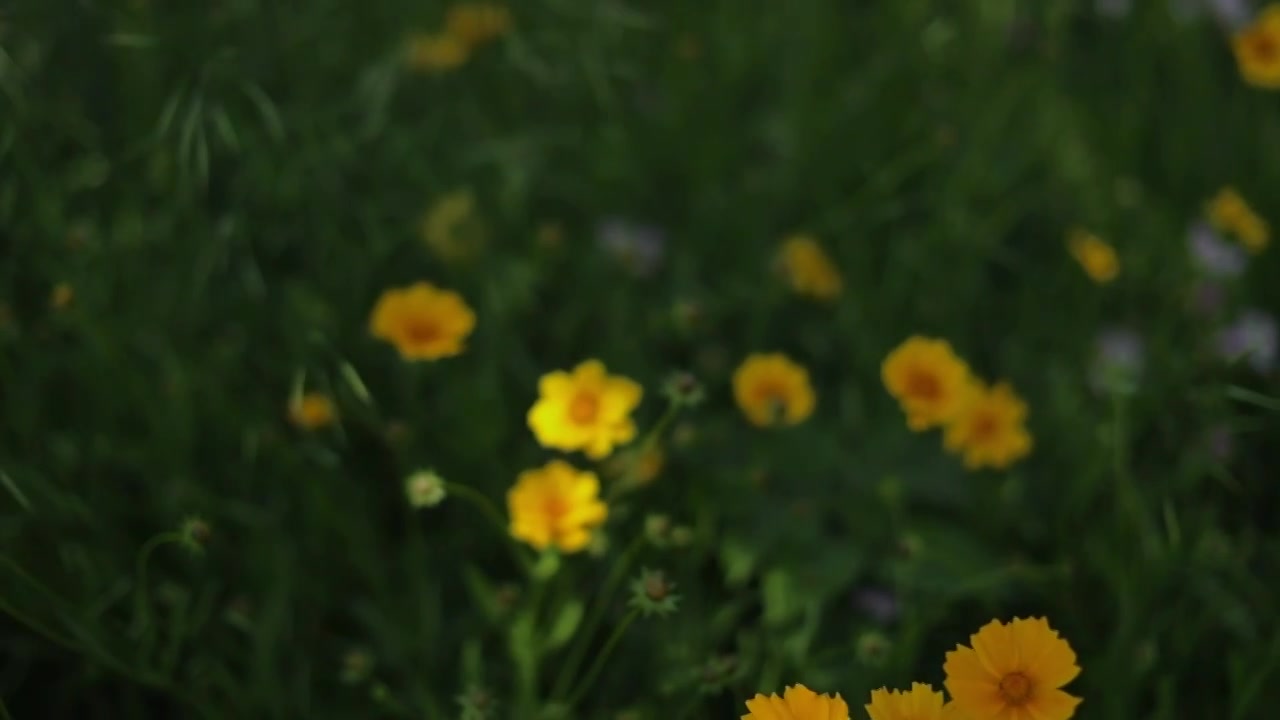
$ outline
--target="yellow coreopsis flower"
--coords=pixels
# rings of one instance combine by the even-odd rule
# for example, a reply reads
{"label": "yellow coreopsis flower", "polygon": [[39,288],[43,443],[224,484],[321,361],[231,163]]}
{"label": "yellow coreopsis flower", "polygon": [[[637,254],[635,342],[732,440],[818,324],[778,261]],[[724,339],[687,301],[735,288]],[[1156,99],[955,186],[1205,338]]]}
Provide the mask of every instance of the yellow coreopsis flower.
{"label": "yellow coreopsis flower", "polygon": [[735,400],[748,421],[759,427],[782,425],[792,426],[804,421],[814,412],[816,397],[806,369],[780,353],[757,353],[747,357],[734,373],[732,381]]}
{"label": "yellow coreopsis flower", "polygon": [[508,491],[507,502],[510,515],[510,531],[513,536],[539,550],[554,546],[564,553],[575,553],[586,549],[591,541],[592,531],[607,519],[608,507],[599,498],[599,481],[594,473],[579,470],[561,460],[554,460],[541,468],[528,470],[519,474],[516,484]]}
{"label": "yellow coreopsis flower", "polygon": [[512,18],[509,10],[506,6],[496,3],[472,2],[458,4],[449,8],[445,21],[445,32],[452,37],[456,38],[471,48],[497,38],[506,33],[512,25]]}
{"label": "yellow coreopsis flower", "polygon": [[1280,89],[1280,4],[1271,4],[1261,11],[1252,24],[1240,30],[1232,39],[1232,46],[1241,75],[1248,84],[1267,89]]}
{"label": "yellow coreopsis flower", "polygon": [[419,71],[437,73],[453,70],[465,64],[470,57],[470,48],[465,41],[446,33],[417,33],[408,39],[406,51],[406,61],[411,68]]}
{"label": "yellow coreopsis flower", "polygon": [[314,392],[308,392],[290,400],[288,407],[288,415],[291,422],[298,427],[307,430],[313,430],[325,427],[333,423],[337,416],[336,407],[330,398],[325,394]]}
{"label": "yellow coreopsis flower", "polygon": [[971,398],[960,415],[947,426],[944,438],[945,447],[949,450],[961,454],[965,465],[971,469],[986,467],[1004,469],[1030,453],[1033,444],[1032,437],[1024,425],[1028,413],[1026,404],[1007,383],[1000,383],[988,388],[976,382]]}
{"label": "yellow coreopsis flower", "polygon": [[943,720],[944,697],[942,693],[934,691],[930,685],[921,683],[913,683],[911,690],[907,691],[880,689],[872,691],[870,703],[865,708],[871,720]]}
{"label": "yellow coreopsis flower", "polygon": [[464,342],[475,327],[476,316],[460,295],[425,282],[418,282],[409,287],[386,290],[375,304],[369,323],[371,334],[394,345],[405,360],[434,360],[460,354],[464,349]]}
{"label": "yellow coreopsis flower", "polygon": [[448,261],[464,259],[482,247],[485,237],[476,215],[476,203],[473,193],[465,189],[451,192],[443,196],[434,203],[424,216],[421,228],[422,237],[427,246],[441,258]]}
{"label": "yellow coreopsis flower", "polygon": [[1269,243],[1269,224],[1255,212],[1235,188],[1229,186],[1222,189],[1211,198],[1206,206],[1206,212],[1212,225],[1221,232],[1234,235],[1247,250],[1255,254],[1262,251]]}
{"label": "yellow coreopsis flower", "polygon": [[849,712],[847,704],[838,693],[833,697],[827,694],[820,695],[800,684],[786,688],[781,698],[775,693],[768,696],[759,693],[752,699],[745,702],[749,713],[741,716],[741,720],[848,720]]}
{"label": "yellow coreopsis flower", "polygon": [[947,424],[963,412],[972,394],[973,380],[968,366],[953,350],[946,340],[913,335],[891,351],[882,363],[881,372],[882,379],[890,394],[897,399],[907,417],[908,428],[917,432]]}
{"label": "yellow coreopsis flower", "polygon": [[544,375],[539,382],[539,399],[527,413],[527,422],[539,443],[545,447],[566,451],[582,450],[591,459],[601,459],[608,456],[616,446],[630,442],[636,434],[636,427],[630,415],[643,398],[643,387],[626,377],[608,375],[604,364],[594,359],[579,364],[572,372],[556,371]]}
{"label": "yellow coreopsis flower", "polygon": [[808,235],[793,235],[783,242],[779,255],[779,263],[790,285],[796,293],[823,300],[832,300],[839,296],[842,290],[842,279],[838,269],[830,259],[816,239]]}
{"label": "yellow coreopsis flower", "polygon": [[1106,284],[1114,280],[1119,275],[1120,265],[1118,256],[1113,247],[1091,232],[1079,229],[1069,232],[1067,240],[1068,250],[1090,278],[1100,284]]}
{"label": "yellow coreopsis flower", "polygon": [[1081,700],[1059,689],[1080,674],[1074,651],[1043,618],[1015,619],[1007,625],[995,619],[971,636],[972,647],[960,645],[946,654],[944,669],[946,676],[945,685],[959,714],[974,720],[1001,718],[1034,718],[1038,720],[1068,720]]}

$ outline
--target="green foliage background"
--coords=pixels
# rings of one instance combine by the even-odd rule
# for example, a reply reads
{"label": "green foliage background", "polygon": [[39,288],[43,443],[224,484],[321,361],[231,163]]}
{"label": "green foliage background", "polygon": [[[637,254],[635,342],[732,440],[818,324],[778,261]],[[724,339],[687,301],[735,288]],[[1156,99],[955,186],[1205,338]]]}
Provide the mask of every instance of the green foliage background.
{"label": "green foliage background", "polygon": [[[602,600],[600,589],[645,567],[664,569],[682,597],[676,615],[633,624],[571,718],[738,717],[750,695],[799,681],[862,705],[870,688],[940,681],[943,653],[993,617],[1046,615],[1081,655],[1079,718],[1264,718],[1280,699],[1280,597],[1275,379],[1224,366],[1203,349],[1216,328],[1185,310],[1192,277],[1183,236],[1209,194],[1232,183],[1266,216],[1280,221],[1277,98],[1240,82],[1223,31],[1207,20],[1178,25],[1161,2],[1143,3],[1128,20],[1098,19],[1090,3],[1047,0],[741,3],[542,0],[514,5],[515,30],[456,72],[431,78],[404,69],[404,35],[436,26],[445,8],[431,1],[233,0],[209,2],[14,0],[0,24],[0,278],[7,307],[0,339],[0,610],[0,692],[12,718],[460,718],[457,696],[482,687],[498,701],[494,718],[536,719],[577,652],[590,664],[624,613],[625,589]],[[661,479],[614,507],[607,554],[566,558],[531,616],[532,587],[484,516],[458,496],[418,513],[405,505],[402,477],[425,466],[500,503],[518,471],[547,461],[523,422],[540,375],[592,356],[646,385],[642,428],[661,415],[660,381],[674,368],[692,369],[709,389],[705,404],[681,416]],[[1036,452],[1010,472],[966,474],[933,435],[912,435],[878,380],[882,356],[914,332],[947,337],[983,376],[1009,379],[1029,401]],[[464,356],[411,367],[366,334],[367,313],[382,289],[422,279],[461,291],[480,318]],[[795,430],[756,431],[734,409],[727,378],[746,353],[780,349],[810,367],[820,396],[816,416]],[[797,229],[817,234],[840,265],[847,291],[834,307],[794,298],[769,271],[778,239]],[[476,192],[490,241],[469,263],[442,264],[419,241],[418,221],[433,199],[462,186]],[[1090,392],[1086,380],[1096,332],[1118,323],[1147,338],[1148,364],[1138,393],[1113,400]],[[654,277],[633,277],[595,244],[596,221],[615,215],[655,224],[668,232],[665,263]],[[1113,286],[1093,286],[1064,252],[1063,233],[1081,224],[1116,244],[1124,270]],[[339,401],[341,426],[311,434],[290,427],[282,410],[298,374]],[[1254,260],[1232,300],[1274,310],[1280,296],[1275,251]],[[903,615],[885,628],[855,608],[851,593],[865,584],[893,589]],[[658,549],[640,531],[652,512],[694,529],[692,546]],[[202,555],[161,540],[195,514],[213,530]],[[1234,460],[1214,461],[1202,439],[1221,424],[1237,436]],[[375,662],[368,681],[343,682],[343,659],[359,648]],[[74,286],[75,303],[59,313],[47,301],[55,282]],[[566,228],[559,250],[534,241],[544,221]],[[880,658],[856,650],[872,630],[890,643]],[[599,606],[603,623],[591,634],[574,617]]]}

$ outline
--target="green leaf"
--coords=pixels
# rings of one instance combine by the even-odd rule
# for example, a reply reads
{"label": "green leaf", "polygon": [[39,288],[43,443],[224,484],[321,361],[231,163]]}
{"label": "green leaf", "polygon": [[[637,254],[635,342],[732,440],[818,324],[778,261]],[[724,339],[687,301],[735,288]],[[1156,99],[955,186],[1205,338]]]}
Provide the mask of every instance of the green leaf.
{"label": "green leaf", "polygon": [[720,547],[720,562],[724,568],[726,585],[732,588],[740,588],[749,580],[755,568],[756,556],[747,546],[733,539],[727,539]]}
{"label": "green leaf", "polygon": [[795,591],[793,579],[786,571],[779,569],[767,571],[762,582],[762,590],[764,610],[764,620],[766,624],[776,626],[784,624],[796,616],[801,610],[800,599]]}
{"label": "green leaf", "polygon": [[561,607],[542,648],[543,652],[548,652],[556,650],[565,645],[574,635],[581,623],[584,613],[584,604],[576,599],[572,599]]}

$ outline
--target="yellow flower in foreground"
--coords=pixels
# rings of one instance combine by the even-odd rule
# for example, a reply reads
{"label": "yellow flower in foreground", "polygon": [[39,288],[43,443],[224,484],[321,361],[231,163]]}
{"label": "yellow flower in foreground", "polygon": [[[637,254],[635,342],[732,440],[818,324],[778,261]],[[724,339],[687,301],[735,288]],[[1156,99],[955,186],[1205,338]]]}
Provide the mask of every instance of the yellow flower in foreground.
{"label": "yellow flower in foreground", "polygon": [[1241,75],[1246,82],[1252,85],[1267,89],[1280,89],[1280,4],[1272,4],[1264,8],[1252,24],[1239,31],[1232,39],[1232,46]]}
{"label": "yellow flower in foreground", "polygon": [[527,422],[539,443],[545,447],[566,451],[581,450],[591,459],[601,459],[608,456],[616,446],[630,442],[636,434],[636,427],[630,416],[642,399],[643,387],[628,378],[608,375],[605,367],[599,360],[588,360],[578,365],[572,372],[556,371],[544,375],[539,382],[539,399],[527,413]]}
{"label": "yellow flower in foreground", "polygon": [[732,382],[735,400],[749,422],[760,427],[779,425],[795,425],[807,419],[814,411],[816,399],[807,370],[780,353],[751,354],[735,371]]}
{"label": "yellow flower in foreground", "polygon": [[901,692],[897,690],[889,691],[885,689],[874,690],[871,694],[871,703],[864,705],[871,720],[943,720],[943,693],[934,691],[929,684],[913,683],[911,691]]}
{"label": "yellow flower in foreground", "polygon": [[302,429],[313,430],[325,427],[333,423],[337,415],[335,406],[329,397],[321,393],[311,392],[301,395],[291,400],[288,407],[288,414],[291,422]]}
{"label": "yellow flower in foreground", "polygon": [[1120,270],[1119,258],[1113,247],[1094,234],[1083,230],[1073,230],[1068,234],[1067,245],[1071,254],[1091,279],[1100,284],[1109,283],[1116,278]]}
{"label": "yellow flower in foreground", "polygon": [[407,63],[413,69],[426,72],[442,72],[457,69],[467,62],[470,52],[469,46],[463,41],[449,34],[420,34],[409,37],[407,48]]}
{"label": "yellow flower in foreground", "polygon": [[945,448],[962,454],[965,466],[971,469],[985,467],[1004,469],[1029,454],[1033,446],[1032,437],[1024,425],[1028,412],[1026,404],[1007,383],[998,383],[989,389],[976,382],[972,396],[963,413],[947,426],[944,439]]}
{"label": "yellow flower in foreground", "polygon": [[908,428],[918,432],[946,424],[959,416],[970,399],[973,381],[967,364],[957,356],[948,342],[944,340],[913,335],[891,351],[882,364],[881,371],[882,379],[890,394],[898,400],[907,418]]}
{"label": "yellow flower in foreground", "polygon": [[474,328],[476,321],[473,311],[457,293],[439,288],[425,282],[419,282],[407,287],[384,291],[375,306],[370,317],[370,330],[373,336],[393,344],[405,360],[433,360],[460,354],[464,348],[464,342]]}
{"label": "yellow flower in foreground", "polygon": [[1065,720],[1071,717],[1080,700],[1059,689],[1080,674],[1074,651],[1043,618],[1015,619],[1007,624],[994,620],[971,636],[972,647],[960,646],[946,654],[944,669],[946,676],[945,685],[958,711],[972,720],[1004,719]]}
{"label": "yellow flower in foreground", "polygon": [[590,544],[592,531],[607,519],[608,508],[599,498],[599,483],[595,473],[580,471],[562,460],[553,460],[543,467],[522,472],[507,495],[511,535],[539,550],[553,546],[565,553],[580,552]]}
{"label": "yellow flower in foreground", "polygon": [[814,237],[806,235],[793,235],[783,242],[779,256],[780,265],[792,288],[796,293],[824,300],[832,300],[839,296],[842,290],[842,279],[839,271]]}
{"label": "yellow flower in foreground", "polygon": [[474,2],[455,5],[448,10],[445,22],[445,31],[448,35],[461,41],[471,47],[490,41],[506,33],[512,25],[512,17],[507,7],[496,3]]}
{"label": "yellow flower in foreground", "polygon": [[421,229],[423,239],[429,248],[444,260],[458,260],[469,256],[483,245],[485,238],[475,213],[476,205],[474,195],[468,190],[456,190],[445,195],[435,202],[423,218]]}
{"label": "yellow flower in foreground", "polygon": [[848,706],[838,693],[833,698],[827,694],[820,695],[802,685],[798,684],[786,688],[781,698],[775,693],[768,696],[759,693],[752,699],[745,702],[749,714],[741,716],[741,720],[848,720],[849,716]]}

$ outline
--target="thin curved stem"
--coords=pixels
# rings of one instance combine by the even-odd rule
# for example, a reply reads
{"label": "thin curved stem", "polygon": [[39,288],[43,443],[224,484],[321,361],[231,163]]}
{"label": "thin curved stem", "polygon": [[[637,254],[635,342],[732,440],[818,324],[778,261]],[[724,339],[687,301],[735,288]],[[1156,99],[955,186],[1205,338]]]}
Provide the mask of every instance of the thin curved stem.
{"label": "thin curved stem", "polygon": [[621,640],[629,626],[638,617],[640,610],[632,609],[617,626],[612,634],[577,688],[566,702],[566,707],[571,709],[579,703],[583,696],[596,680],[616,646]]}
{"label": "thin curved stem", "polygon": [[533,565],[523,548],[512,537],[508,529],[506,521],[493,503],[483,494],[468,486],[450,482],[445,482],[446,492],[465,500],[477,508],[490,522],[511,549],[517,562],[526,573],[531,573]]}
{"label": "thin curved stem", "polygon": [[133,631],[136,636],[140,636],[147,631],[150,622],[150,614],[148,580],[148,573],[150,558],[157,549],[166,544],[183,542],[184,537],[181,533],[173,532],[165,532],[156,535],[146,542],[140,550],[136,560],[136,582],[134,627]]}

